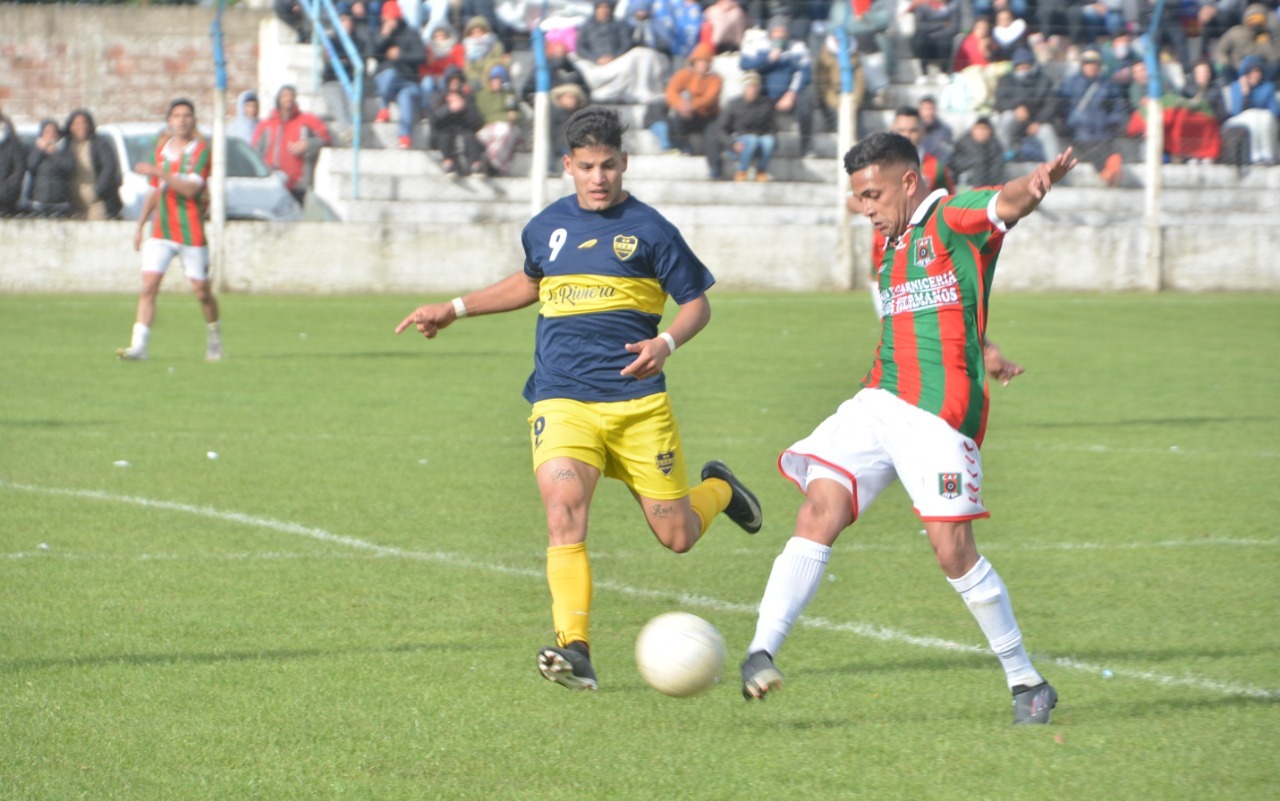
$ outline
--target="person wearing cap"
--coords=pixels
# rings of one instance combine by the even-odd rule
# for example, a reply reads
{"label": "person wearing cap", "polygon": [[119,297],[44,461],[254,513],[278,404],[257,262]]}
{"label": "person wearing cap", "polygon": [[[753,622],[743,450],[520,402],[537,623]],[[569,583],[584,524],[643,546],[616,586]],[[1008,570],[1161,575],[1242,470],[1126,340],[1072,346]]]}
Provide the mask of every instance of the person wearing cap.
{"label": "person wearing cap", "polygon": [[485,86],[475,93],[476,105],[485,122],[476,135],[484,150],[483,169],[490,174],[506,176],[509,171],[509,167],[521,134],[521,114],[517,97],[510,85],[510,73],[504,65],[496,64],[491,68]]}
{"label": "person wearing cap", "polygon": [[461,43],[464,51],[464,73],[473,91],[477,91],[486,85],[492,68],[497,64],[509,68],[511,59],[502,43],[494,32],[488,18],[477,14],[465,22]]}
{"label": "person wearing cap", "polygon": [[[655,13],[655,7],[652,0],[631,0],[628,4],[628,16],[627,21],[633,47],[645,47],[671,57],[676,51],[676,37],[673,18],[667,13]],[[665,4],[659,4],[658,9],[665,9]]]}
{"label": "person wearing cap", "polygon": [[786,16],[776,15],[768,22],[768,38],[750,51],[744,49],[740,59],[741,70],[755,72],[760,76],[762,94],[770,100],[778,113],[794,115],[799,128],[801,153],[806,157],[814,155],[812,149],[813,112],[812,61],[808,46],[802,40],[792,40],[790,33],[790,21]]}
{"label": "person wearing cap", "polygon": [[1264,61],[1255,54],[1243,57],[1240,66],[1240,77],[1225,88],[1225,111],[1229,116],[1222,126],[1224,131],[1235,128],[1243,128],[1248,132],[1249,144],[1249,158],[1251,164],[1275,164],[1277,160],[1277,122],[1280,118],[1280,104],[1277,100],[1275,83],[1265,79]]}
{"label": "person wearing cap", "polygon": [[776,106],[762,91],[762,81],[759,74],[750,71],[743,74],[741,80],[741,94],[729,101],[719,125],[723,136],[729,140],[729,148],[736,163],[734,181],[746,181],[753,161],[756,165],[755,181],[763,182],[771,180],[768,170],[776,145]]}
{"label": "person wearing cap", "polygon": [[1117,137],[1121,135],[1129,113],[1123,89],[1103,73],[1101,55],[1097,49],[1089,48],[1082,53],[1079,71],[1066,77],[1059,91],[1059,118],[1063,121],[1064,133],[1081,161],[1088,161],[1093,165],[1105,183],[1118,187],[1122,177],[1122,160],[1117,148]]}
{"label": "person wearing cap", "polygon": [[[998,80],[995,91],[996,131],[1006,149],[1013,151],[1017,161],[1043,161],[1050,154],[1060,152],[1059,139],[1054,125],[1058,104],[1054,82],[1038,65],[1032,52],[1024,47],[1014,51],[1011,71]],[[1032,148],[1021,146],[1029,139],[1038,146],[1039,156],[1032,158],[1035,154]]]}
{"label": "person wearing cap", "polygon": [[1212,55],[1215,64],[1225,80],[1233,80],[1243,74],[1243,60],[1248,56],[1255,56],[1261,61],[1265,80],[1274,80],[1280,68],[1280,23],[1275,12],[1262,3],[1253,3],[1246,8],[1242,22],[1226,31],[1213,47]]}
{"label": "person wearing cap", "polygon": [[384,123],[390,121],[390,106],[393,102],[399,110],[398,131],[398,145],[402,150],[412,147],[412,134],[421,98],[419,70],[426,58],[425,48],[419,34],[405,23],[402,10],[396,0],[387,0],[381,7],[381,26],[378,37],[373,46],[373,54],[377,61],[374,81],[382,106],[375,118],[375,122]]}
{"label": "person wearing cap", "polygon": [[664,127],[669,134],[669,145],[687,154],[692,152],[691,136],[697,134],[703,138],[703,152],[707,160],[710,176],[718,179],[720,171],[718,134],[714,128],[720,112],[720,97],[724,80],[711,69],[714,50],[709,44],[701,43],[695,47],[686,66],[676,71],[667,85],[665,93],[666,118],[654,122],[650,127],[658,134]]}

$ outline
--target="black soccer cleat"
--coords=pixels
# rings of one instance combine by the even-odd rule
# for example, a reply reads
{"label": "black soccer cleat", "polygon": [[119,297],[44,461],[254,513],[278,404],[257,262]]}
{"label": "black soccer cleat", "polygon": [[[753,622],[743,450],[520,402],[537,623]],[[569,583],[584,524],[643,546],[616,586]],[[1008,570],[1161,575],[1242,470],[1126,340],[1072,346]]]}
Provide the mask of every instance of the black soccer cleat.
{"label": "black soccer cleat", "polygon": [[1014,725],[1033,724],[1049,724],[1052,710],[1057,704],[1057,694],[1053,687],[1045,681],[1033,687],[1018,686],[1013,689]]}
{"label": "black soccer cleat", "polygon": [[730,486],[732,493],[729,504],[724,513],[749,534],[757,533],[762,525],[762,510],[757,498],[733,473],[722,461],[714,460],[706,463],[702,468],[701,477],[704,482],[709,478],[716,478],[724,481]]}
{"label": "black soccer cleat", "polygon": [[571,690],[585,690],[594,691],[599,689],[596,674],[591,664],[586,646],[577,641],[564,648],[556,647],[546,647],[539,650],[537,660],[539,669],[544,678],[559,684]]}
{"label": "black soccer cleat", "polygon": [[764,699],[768,693],[781,688],[783,681],[783,676],[774,664],[772,658],[767,651],[757,651],[750,654],[741,666],[742,685],[742,693],[745,700]]}

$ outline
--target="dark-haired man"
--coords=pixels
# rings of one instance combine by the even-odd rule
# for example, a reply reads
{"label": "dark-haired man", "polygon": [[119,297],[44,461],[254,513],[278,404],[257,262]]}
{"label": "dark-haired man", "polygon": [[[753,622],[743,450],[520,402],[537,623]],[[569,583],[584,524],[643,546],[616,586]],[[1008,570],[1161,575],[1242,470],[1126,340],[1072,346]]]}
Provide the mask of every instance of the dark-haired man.
{"label": "dark-haired man", "polygon": [[[705,293],[715,280],[670,222],[622,188],[628,155],[622,150],[623,127],[615,110],[592,106],[576,112],[566,123],[564,169],[573,177],[575,192],[551,204],[527,223],[522,235],[524,269],[486,288],[451,301],[419,307],[396,327],[397,334],[413,326],[429,339],[462,317],[513,311],[541,301],[532,373],[523,394],[533,406],[529,419],[534,472],[545,507],[549,540],[547,567],[557,645],[540,649],[536,658],[541,675],[572,690],[596,690],[598,681],[590,660],[588,632],[592,585],[585,544],[591,500],[601,475],[623,481],[640,504],[651,531],[664,546],[678,553],[691,549],[721,511],[750,534],[761,527],[760,503],[721,461],[705,463],[699,484],[691,489],[678,428],[666,390],[663,366],[676,348],[692,339],[710,320],[710,304]],[[680,306],[667,330],[657,331],[668,295]]]}
{"label": "dark-haired man", "polygon": [[988,417],[983,343],[988,292],[1005,231],[1036,208],[1048,191],[1076,164],[1070,150],[1003,186],[948,195],[944,189],[928,190],[921,175],[917,146],[904,136],[878,132],[851,149],[843,160],[854,198],[886,243],[879,252],[879,288],[885,316],[875,359],[858,392],[808,436],[782,453],[778,469],[805,493],[794,535],[775,562],[761,602],[756,632],[741,670],[744,698],[761,698],[781,686],[782,677],[773,660],[790,630],[819,587],[835,541],[895,479],[900,479],[923,523],[943,572],[971,611],[1003,667],[1014,700],[1014,723],[1048,723],[1057,693],[1034,668],[1024,648],[1004,583],[973,542],[972,520],[989,516],[981,500],[983,474],[979,450]]}

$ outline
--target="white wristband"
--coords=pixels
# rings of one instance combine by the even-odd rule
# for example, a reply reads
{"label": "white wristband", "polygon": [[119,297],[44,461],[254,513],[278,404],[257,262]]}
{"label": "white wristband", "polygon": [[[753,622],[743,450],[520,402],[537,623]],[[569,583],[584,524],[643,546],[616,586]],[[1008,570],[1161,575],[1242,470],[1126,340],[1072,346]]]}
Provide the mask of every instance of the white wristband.
{"label": "white wristband", "polygon": [[673,336],[667,332],[661,332],[658,336],[666,342],[669,348],[670,353],[674,353],[677,348],[677,344]]}
{"label": "white wristband", "polygon": [[467,309],[461,297],[455,297],[451,302],[455,311],[456,318],[461,319],[467,317]]}

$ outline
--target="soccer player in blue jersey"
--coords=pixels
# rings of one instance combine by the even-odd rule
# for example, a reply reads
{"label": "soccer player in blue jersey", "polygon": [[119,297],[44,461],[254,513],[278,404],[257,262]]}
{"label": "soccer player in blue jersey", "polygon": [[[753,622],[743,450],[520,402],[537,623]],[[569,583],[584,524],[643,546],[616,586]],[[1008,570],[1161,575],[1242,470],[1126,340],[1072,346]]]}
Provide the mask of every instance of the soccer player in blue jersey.
{"label": "soccer player in blue jersey", "polygon": [[[640,504],[650,529],[662,545],[680,554],[691,549],[721,511],[750,534],[761,529],[760,503],[721,461],[710,461],[702,467],[700,483],[692,488],[662,369],[669,356],[701,331],[711,318],[706,292],[715,279],[670,222],[622,188],[628,158],[622,147],[624,128],[615,111],[592,106],[576,112],[566,123],[564,169],[572,176],[576,192],[551,204],[527,223],[522,235],[524,269],[482,290],[446,302],[419,307],[396,327],[397,334],[412,326],[429,338],[462,317],[507,312],[541,302],[533,370],[523,394],[533,405],[529,419],[534,471],[545,508],[549,538],[547,570],[557,644],[539,650],[536,661],[543,676],[572,690],[597,690],[597,677],[590,661],[589,628],[592,582],[585,543],[591,499],[601,475],[623,481]],[[668,295],[680,306],[670,325],[658,332]]]}

